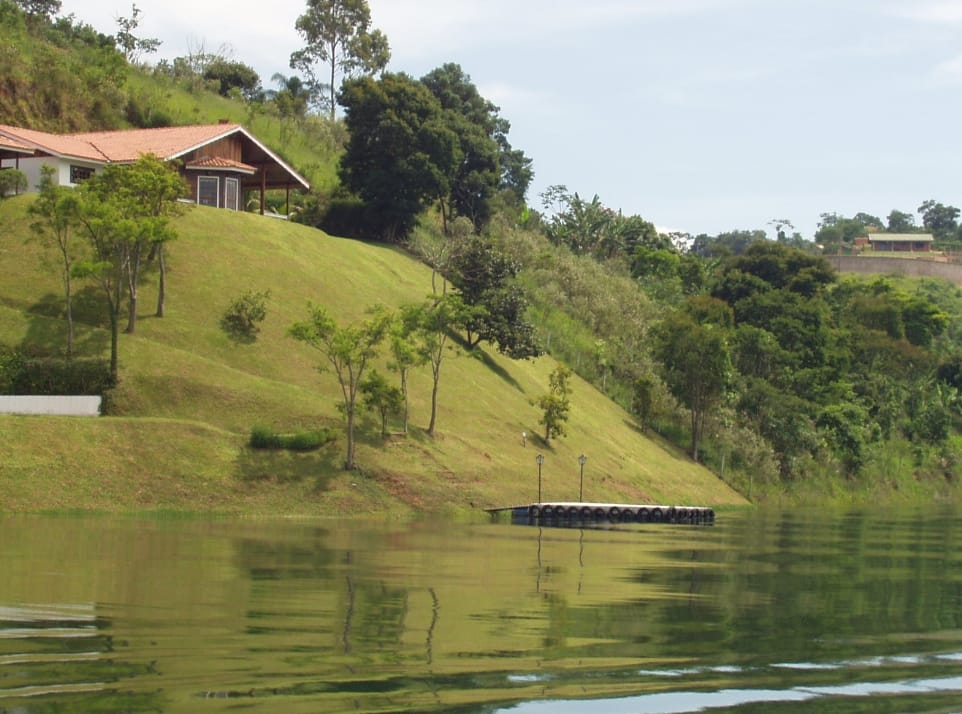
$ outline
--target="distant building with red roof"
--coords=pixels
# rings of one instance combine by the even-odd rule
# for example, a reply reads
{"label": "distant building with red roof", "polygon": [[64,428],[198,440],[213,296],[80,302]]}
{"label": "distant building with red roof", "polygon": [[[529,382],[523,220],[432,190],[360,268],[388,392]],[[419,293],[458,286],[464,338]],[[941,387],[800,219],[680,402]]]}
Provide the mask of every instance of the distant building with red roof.
{"label": "distant building with red roof", "polygon": [[59,185],[73,186],[110,164],[128,164],[147,154],[152,154],[165,161],[175,162],[190,187],[190,198],[198,204],[235,210],[243,208],[243,192],[255,191],[260,193],[260,212],[264,213],[264,198],[266,190],[308,190],[309,183],[278,156],[239,124],[220,124],[66,134],[53,134],[0,124],[0,168],[18,168],[26,173],[31,190],[39,184],[42,165],[52,166]]}

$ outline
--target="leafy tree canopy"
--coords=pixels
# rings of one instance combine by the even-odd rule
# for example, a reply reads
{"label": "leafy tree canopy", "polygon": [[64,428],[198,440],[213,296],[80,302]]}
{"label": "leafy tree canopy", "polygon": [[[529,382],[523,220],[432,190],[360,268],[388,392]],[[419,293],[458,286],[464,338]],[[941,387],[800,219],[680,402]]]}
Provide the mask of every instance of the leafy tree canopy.
{"label": "leafy tree canopy", "polygon": [[340,167],[340,175],[344,185],[363,200],[370,216],[370,225],[384,238],[390,240],[405,237],[414,225],[418,214],[431,202],[449,194],[451,178],[462,156],[457,135],[447,124],[439,101],[423,84],[404,74],[386,74],[378,80],[366,77],[345,81],[338,100],[345,109],[345,120],[350,136]]}
{"label": "leafy tree canopy", "polygon": [[[338,78],[349,78],[361,75],[372,75],[383,70],[390,60],[390,50],[387,38],[381,31],[371,28],[371,13],[367,0],[307,0],[307,10],[296,21],[295,28],[304,40],[306,46],[291,54],[290,67],[303,73],[307,77],[313,96],[328,106],[332,120],[335,114]],[[319,63],[327,68],[327,79],[321,80],[313,69]]]}

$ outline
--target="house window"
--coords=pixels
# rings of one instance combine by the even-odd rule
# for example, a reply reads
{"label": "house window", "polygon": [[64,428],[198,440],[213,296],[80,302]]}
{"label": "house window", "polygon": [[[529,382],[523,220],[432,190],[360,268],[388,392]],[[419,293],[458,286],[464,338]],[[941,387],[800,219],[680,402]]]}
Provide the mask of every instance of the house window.
{"label": "house window", "polygon": [[219,207],[219,177],[198,177],[198,186],[197,203],[206,206]]}
{"label": "house window", "polygon": [[236,178],[225,178],[225,207],[234,210],[239,210],[239,180]]}
{"label": "house window", "polygon": [[70,165],[70,183],[75,184],[80,183],[90,178],[95,172],[94,168],[75,165]]}

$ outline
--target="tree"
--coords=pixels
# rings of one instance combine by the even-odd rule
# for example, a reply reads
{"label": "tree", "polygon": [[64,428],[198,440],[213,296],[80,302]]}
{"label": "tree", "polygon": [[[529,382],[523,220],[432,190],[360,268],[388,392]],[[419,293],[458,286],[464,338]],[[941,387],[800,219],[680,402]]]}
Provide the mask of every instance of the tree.
{"label": "tree", "polygon": [[947,240],[955,237],[959,229],[958,221],[960,213],[960,209],[953,206],[946,206],[931,199],[922,203],[918,208],[918,212],[922,217],[924,227],[931,232],[936,240]]}
{"label": "tree", "polygon": [[431,414],[427,434],[434,436],[436,428],[440,372],[446,353],[449,348],[448,340],[452,331],[463,327],[467,309],[459,295],[447,294],[429,301],[418,308],[416,314],[422,354],[431,366],[433,380],[431,402]]}
{"label": "tree", "polygon": [[882,230],[886,224],[877,216],[863,212],[857,212],[852,218],[862,224],[867,229]]}
{"label": "tree", "polygon": [[66,354],[68,359],[73,356],[74,334],[72,303],[72,280],[74,265],[77,261],[79,249],[74,231],[75,224],[79,207],[77,194],[70,188],[60,186],[54,182],[55,169],[45,164],[41,170],[41,178],[38,195],[28,212],[37,219],[31,226],[32,230],[55,246],[58,254],[61,279],[64,291],[66,321],[67,325]]}
{"label": "tree", "polygon": [[116,208],[97,191],[93,178],[80,185],[78,191],[78,203],[77,222],[91,248],[90,258],[75,262],[73,270],[77,277],[91,279],[102,289],[107,306],[111,343],[110,371],[112,379],[117,380],[119,365],[119,319],[122,303],[126,264],[124,259],[125,251],[123,245],[125,238]]}
{"label": "tree", "polygon": [[179,210],[177,199],[186,192],[186,184],[176,171],[153,155],[144,155],[132,165],[112,164],[82,183],[78,190],[77,222],[92,249],[91,259],[77,263],[74,269],[79,276],[94,279],[103,289],[107,302],[111,331],[111,370],[113,378],[117,377],[119,317],[125,291],[128,299],[128,334],[135,331],[140,270],[150,248],[157,248],[161,263],[158,313],[162,314],[165,276],[162,246],[176,235],[169,225],[169,218]]}
{"label": "tree", "polygon": [[783,218],[776,218],[768,222],[774,229],[776,233],[776,241],[783,243],[787,241],[788,239],[785,229],[788,229],[794,231],[794,226],[790,220]]}
{"label": "tree", "polygon": [[826,250],[836,249],[844,245],[851,247],[857,238],[866,235],[866,226],[859,220],[852,218],[847,218],[836,213],[824,213],[820,215],[821,219],[814,237],[816,243],[824,246]]}
{"label": "tree", "polygon": [[841,461],[848,476],[856,475],[865,463],[865,426],[867,415],[861,406],[854,404],[830,404],[822,409],[816,419],[816,423],[831,449]]}
{"label": "tree", "polygon": [[510,149],[506,138],[507,124],[498,116],[498,107],[482,97],[468,76],[458,64],[448,63],[424,76],[420,80],[440,102],[446,124],[458,139],[459,159],[447,181],[448,195],[439,197],[444,226],[455,216],[463,216],[469,219],[478,232],[488,221],[492,212],[491,201],[501,182],[500,154],[502,145]]}
{"label": "tree", "polygon": [[34,28],[38,26],[41,20],[48,20],[61,11],[61,0],[16,0],[15,4],[19,7],[27,14],[30,26]]}
{"label": "tree", "polygon": [[277,90],[269,90],[265,93],[266,97],[274,102],[281,119],[299,119],[305,117],[310,101],[311,92],[301,79],[295,75],[288,77],[280,73],[275,73],[270,79],[281,88]]}
{"label": "tree", "polygon": [[888,223],[887,228],[888,232],[893,233],[910,233],[916,230],[914,215],[897,210],[892,210],[887,218]]}
{"label": "tree", "polygon": [[113,206],[124,238],[120,244],[129,300],[128,321],[125,332],[134,333],[136,327],[140,273],[143,264],[148,257],[157,257],[159,269],[159,283],[156,316],[164,317],[166,290],[166,268],[164,244],[177,236],[168,221],[182,210],[178,200],[186,195],[188,190],[185,182],[175,169],[155,156],[145,154],[132,165],[111,165],[88,181],[90,190],[98,194],[100,200]]}
{"label": "tree", "polygon": [[218,57],[209,63],[204,69],[203,76],[205,80],[218,82],[218,94],[226,97],[231,95],[232,91],[237,90],[246,100],[251,101],[261,95],[261,81],[259,76],[253,68],[241,62],[227,60],[222,57]]}
{"label": "tree", "polygon": [[698,461],[699,447],[707,415],[722,402],[731,379],[731,359],[729,343],[729,331],[716,324],[699,324],[686,310],[679,310],[665,318],[655,330],[656,345],[655,352],[662,364],[665,383],[675,398],[689,410],[691,435],[690,453],[693,460]]}
{"label": "tree", "polygon": [[648,428],[654,409],[654,383],[651,378],[642,376],[637,378],[632,385],[632,391],[631,412],[638,417],[641,427],[642,433],[647,433]]}
{"label": "tree", "polygon": [[320,352],[333,369],[340,385],[342,396],[340,408],[346,419],[347,433],[347,449],[344,467],[348,471],[355,467],[355,422],[358,393],[368,365],[378,355],[378,347],[384,338],[390,325],[391,316],[381,305],[371,308],[367,319],[358,324],[340,326],[325,308],[310,304],[308,319],[292,324],[287,333],[293,338]]}
{"label": "tree", "polygon": [[528,303],[525,289],[515,281],[521,266],[495,245],[492,240],[479,236],[474,236],[463,241],[453,253],[448,278],[459,291],[466,305],[479,309],[473,311],[466,324],[468,343],[472,347],[484,339],[497,346],[500,352],[516,359],[538,356],[541,352],[534,335],[534,327],[524,319]]}
{"label": "tree", "polygon": [[370,220],[370,225],[383,239],[390,240],[406,237],[414,225],[417,216],[428,204],[449,193],[449,177],[453,174],[459,155],[457,135],[447,127],[439,102],[424,85],[403,74],[386,74],[378,80],[366,77],[345,81],[338,99],[345,108],[345,120],[350,137],[340,164],[340,177],[345,186],[364,201]]}
{"label": "tree", "polygon": [[730,273],[752,275],[765,282],[770,288],[785,289],[810,297],[819,293],[826,287],[835,281],[835,273],[826,259],[808,254],[780,243],[760,242],[752,245],[743,254],[729,259],[723,267],[719,284],[714,293],[716,297],[722,297],[732,304],[736,301],[728,298],[722,286]]}
{"label": "tree", "polygon": [[389,385],[385,377],[376,370],[372,370],[369,376],[360,383],[360,390],[363,396],[363,403],[365,407],[378,413],[381,425],[381,434],[384,438],[388,435],[387,424],[389,415],[400,412],[404,404],[404,398],[399,388]]}
{"label": "tree", "polygon": [[117,17],[116,22],[119,29],[115,36],[117,47],[123,52],[124,56],[129,63],[134,63],[138,61],[141,55],[155,53],[162,43],[159,39],[137,37],[134,33],[140,25],[142,11],[133,3],[130,17]]}
{"label": "tree", "polygon": [[565,365],[558,364],[549,376],[549,391],[531,402],[543,412],[538,423],[545,425],[545,443],[550,442],[551,437],[560,437],[566,435],[566,424],[569,418],[571,389],[569,383],[572,373]]}
{"label": "tree", "polygon": [[389,337],[392,360],[388,365],[389,369],[398,372],[400,379],[400,392],[402,400],[403,433],[408,434],[409,418],[409,402],[408,375],[411,368],[425,364],[428,360],[428,355],[419,342],[418,330],[421,319],[421,305],[402,305],[391,326]]}
{"label": "tree", "polygon": [[[338,76],[352,77],[358,74],[371,75],[384,69],[390,60],[390,50],[387,38],[380,30],[370,30],[371,14],[367,0],[307,0],[307,11],[296,20],[295,27],[306,43],[305,47],[291,54],[290,67],[304,73],[308,78],[314,93],[319,94],[322,89],[327,89],[329,97],[328,104],[331,120],[335,117],[337,81]],[[318,80],[314,72],[314,64],[325,64],[329,70],[329,81],[323,83]]]}

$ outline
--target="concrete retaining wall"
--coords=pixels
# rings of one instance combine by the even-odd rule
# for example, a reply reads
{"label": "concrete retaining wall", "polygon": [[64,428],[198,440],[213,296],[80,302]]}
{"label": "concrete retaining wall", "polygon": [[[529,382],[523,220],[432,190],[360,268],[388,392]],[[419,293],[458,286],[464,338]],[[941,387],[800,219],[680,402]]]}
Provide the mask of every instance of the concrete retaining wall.
{"label": "concrete retaining wall", "polygon": [[0,413],[26,415],[98,416],[99,416],[102,398],[98,396],[8,396],[0,395]]}
{"label": "concrete retaining wall", "polygon": [[837,272],[850,272],[864,274],[897,274],[913,277],[929,277],[946,279],[958,285],[962,285],[962,265],[921,259],[905,259],[886,257],[848,256],[825,256]]}

